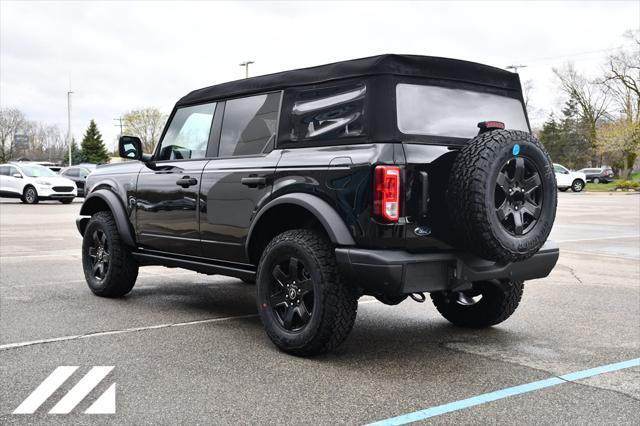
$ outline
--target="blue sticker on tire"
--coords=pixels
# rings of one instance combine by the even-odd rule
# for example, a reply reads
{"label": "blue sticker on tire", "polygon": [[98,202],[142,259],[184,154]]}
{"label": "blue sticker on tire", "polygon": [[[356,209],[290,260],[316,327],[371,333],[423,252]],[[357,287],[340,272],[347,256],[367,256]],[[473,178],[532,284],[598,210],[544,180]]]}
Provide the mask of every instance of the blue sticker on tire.
{"label": "blue sticker on tire", "polygon": [[512,149],[512,153],[515,157],[516,156],[519,154],[520,150],[520,146],[519,144],[515,144]]}

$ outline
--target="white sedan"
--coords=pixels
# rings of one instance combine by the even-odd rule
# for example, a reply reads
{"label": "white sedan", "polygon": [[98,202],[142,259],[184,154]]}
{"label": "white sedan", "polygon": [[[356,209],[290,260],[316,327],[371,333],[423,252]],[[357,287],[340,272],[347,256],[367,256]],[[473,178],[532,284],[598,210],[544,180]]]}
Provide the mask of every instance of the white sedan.
{"label": "white sedan", "polygon": [[31,164],[10,163],[0,165],[0,197],[15,198],[20,198],[24,203],[31,204],[36,204],[38,201],[47,199],[58,200],[65,204],[70,204],[77,195],[77,188],[74,182],[58,175],[54,172],[47,168],[39,165]]}
{"label": "white sedan", "polygon": [[559,164],[554,164],[554,168],[557,186],[560,191],[566,191],[570,188],[574,192],[581,192],[585,188],[586,184],[586,175],[581,172],[574,172]]}

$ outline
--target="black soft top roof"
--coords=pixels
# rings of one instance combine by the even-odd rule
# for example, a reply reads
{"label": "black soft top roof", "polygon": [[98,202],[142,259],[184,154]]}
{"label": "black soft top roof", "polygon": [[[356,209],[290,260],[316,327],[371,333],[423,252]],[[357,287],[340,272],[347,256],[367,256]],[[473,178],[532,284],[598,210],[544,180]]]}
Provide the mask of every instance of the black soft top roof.
{"label": "black soft top roof", "polygon": [[498,68],[471,62],[446,58],[412,55],[385,54],[381,55],[276,73],[223,83],[193,91],[178,101],[177,106],[193,104],[256,93],[283,89],[289,87],[321,83],[348,78],[381,75],[392,75],[457,81],[488,86],[510,90],[521,91],[518,75]]}

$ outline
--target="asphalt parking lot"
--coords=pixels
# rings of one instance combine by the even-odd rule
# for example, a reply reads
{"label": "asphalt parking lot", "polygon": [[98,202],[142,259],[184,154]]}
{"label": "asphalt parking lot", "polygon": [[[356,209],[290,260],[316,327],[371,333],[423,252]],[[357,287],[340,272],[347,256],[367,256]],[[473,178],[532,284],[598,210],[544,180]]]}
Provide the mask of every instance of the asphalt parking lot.
{"label": "asphalt parking lot", "polygon": [[[354,331],[338,353],[310,359],[297,358],[278,352],[264,334],[254,306],[254,288],[234,279],[158,267],[142,268],[136,287],[126,298],[111,301],[93,296],[84,283],[80,257],[81,240],[73,223],[81,204],[64,205],[52,202],[29,206],[3,199],[0,207],[0,423],[5,424],[297,424],[365,424],[523,384],[640,357],[640,196],[623,194],[559,194],[559,212],[552,238],[560,242],[561,258],[551,277],[527,283],[521,306],[507,322],[487,330],[469,330],[455,327],[440,317],[431,303],[419,304],[409,300],[393,308],[367,298],[362,298]],[[466,408],[430,418],[432,424],[640,424],[640,367],[631,367]],[[78,379],[93,366],[115,366],[111,374],[68,415],[47,413],[77,380],[67,382],[33,414],[12,414],[15,408],[58,366],[79,366]],[[117,410],[113,415],[84,415],[84,410],[115,381]]]}

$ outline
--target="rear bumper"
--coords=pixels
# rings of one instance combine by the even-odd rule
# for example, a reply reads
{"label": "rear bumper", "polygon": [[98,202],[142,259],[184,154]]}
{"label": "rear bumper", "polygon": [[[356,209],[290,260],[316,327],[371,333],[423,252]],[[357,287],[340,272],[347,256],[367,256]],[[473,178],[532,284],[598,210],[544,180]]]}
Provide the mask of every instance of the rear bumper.
{"label": "rear bumper", "polygon": [[419,254],[396,250],[372,250],[342,247],[336,249],[336,257],[341,271],[350,281],[358,284],[366,293],[395,295],[419,292],[430,292],[446,290],[463,290],[470,287],[470,282],[494,279],[529,280],[548,276],[558,260],[559,250],[556,243],[548,241],[534,256],[524,261],[504,264],[489,261],[467,254],[451,252],[441,253],[423,253]]}

